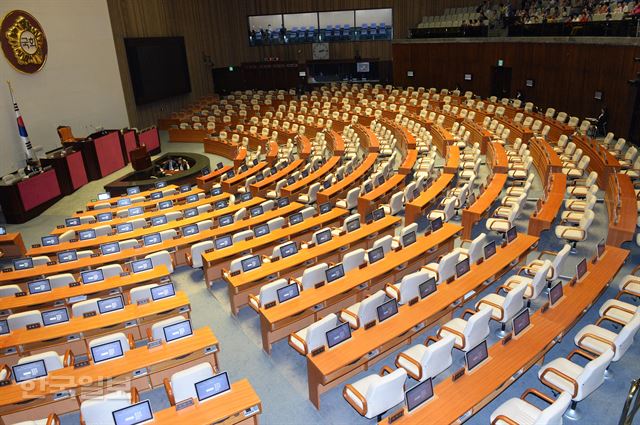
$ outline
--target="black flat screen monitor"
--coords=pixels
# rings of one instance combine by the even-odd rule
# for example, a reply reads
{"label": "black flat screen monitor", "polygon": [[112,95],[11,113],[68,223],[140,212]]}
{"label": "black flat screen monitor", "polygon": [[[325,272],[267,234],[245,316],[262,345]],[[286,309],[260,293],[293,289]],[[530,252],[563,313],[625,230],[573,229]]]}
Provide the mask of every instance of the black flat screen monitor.
{"label": "black flat screen monitor", "polygon": [[208,175],[211,171],[209,167],[205,167],[201,169],[201,175],[204,176]]}
{"label": "black flat screen monitor", "polygon": [[419,288],[420,298],[423,299],[427,297],[433,293],[437,290],[437,286],[436,279],[437,278],[433,277],[424,282],[419,285]]}
{"label": "black flat screen monitor", "polygon": [[65,225],[66,227],[70,227],[79,226],[81,223],[80,219],[75,217],[73,218],[66,218],[65,221]]}
{"label": "black flat screen monitor", "polygon": [[377,312],[378,322],[382,322],[393,316],[398,313],[398,307],[397,300],[394,298],[385,302],[377,307]]}
{"label": "black flat screen monitor", "polygon": [[0,335],[4,335],[9,333],[10,332],[7,320],[3,320],[0,320]]}
{"label": "black flat screen monitor", "polygon": [[319,210],[320,214],[324,214],[330,211],[331,211],[332,207],[331,203],[324,203],[319,206]]}
{"label": "black flat screen monitor", "polygon": [[223,168],[223,166],[224,166],[222,162],[218,162],[216,165],[216,169],[218,170]]}
{"label": "black flat screen monitor", "polygon": [[181,193],[185,193],[190,191],[191,189],[191,185],[187,184],[183,185],[182,184],[179,188],[179,192]]}
{"label": "black flat screen monitor", "polygon": [[97,364],[106,361],[112,360],[123,356],[124,354],[121,342],[120,340],[117,340],[98,345],[91,347],[91,351],[93,362]]}
{"label": "black flat screen monitor", "polygon": [[222,188],[220,187],[215,187],[211,189],[210,194],[213,196],[217,196],[222,194]]}
{"label": "black flat screen monitor", "polygon": [[442,228],[443,226],[443,222],[441,218],[439,217],[431,221],[431,228],[434,232]]}
{"label": "black flat screen monitor", "polygon": [[189,224],[191,225],[183,226],[181,229],[183,237],[184,236],[189,236],[197,234],[199,231],[197,224]]}
{"label": "black flat screen monitor", "polygon": [[132,195],[139,194],[140,192],[140,187],[136,186],[134,187],[128,187],[126,190],[127,195]]}
{"label": "black flat screen monitor", "polygon": [[143,242],[145,246],[148,246],[158,244],[162,242],[162,239],[160,233],[152,233],[143,236]]}
{"label": "black flat screen monitor", "polygon": [[97,214],[97,221],[100,222],[111,221],[113,218],[113,214],[110,212],[105,212]]}
{"label": "black flat screen monitor", "polygon": [[296,242],[290,242],[280,247],[280,252],[281,258],[286,258],[296,254],[298,252],[298,248]]}
{"label": "black flat screen monitor", "polygon": [[199,212],[197,208],[188,208],[183,211],[183,214],[184,218],[191,218],[196,216],[200,213]]}
{"label": "black flat screen monitor", "polygon": [[150,198],[151,200],[155,200],[163,198],[163,193],[159,191],[155,192],[153,192],[150,194]]}
{"label": "black flat screen monitor", "polygon": [[549,297],[550,305],[553,305],[552,306],[558,302],[563,296],[563,286],[561,281],[560,280],[557,284],[550,288],[549,293]]}
{"label": "black flat screen monitor", "polygon": [[197,194],[189,194],[185,199],[186,203],[191,203],[195,202],[199,200],[199,195]]}
{"label": "black flat screen monitor", "polygon": [[430,378],[417,384],[405,392],[405,398],[408,412],[411,412],[432,398],[434,394],[433,387],[432,378]]}
{"label": "black flat screen monitor", "polygon": [[17,384],[18,383],[47,376],[47,369],[44,360],[36,360],[36,361],[20,364],[18,364],[12,367],[12,374]]}
{"label": "black flat screen monitor", "polygon": [[263,214],[264,212],[263,207],[260,205],[253,207],[248,211],[250,211],[250,215],[251,217],[255,217]]}
{"label": "black flat screen monitor", "polygon": [[162,225],[167,223],[168,221],[166,216],[162,215],[162,216],[151,217],[151,222],[153,226],[157,226]]}
{"label": "black flat screen monitor", "polygon": [[294,225],[299,223],[303,221],[303,217],[302,213],[296,213],[289,216],[289,223],[290,225]]}
{"label": "black flat screen monitor", "polygon": [[175,288],[172,282],[167,283],[153,287],[150,290],[151,296],[153,301],[157,301],[162,299],[171,297],[175,295]]}
{"label": "black flat screen monitor", "polygon": [[357,219],[353,219],[347,222],[346,228],[347,232],[351,232],[356,230],[360,228],[360,220],[356,218]]}
{"label": "black flat screen monitor", "polygon": [[227,199],[223,199],[225,200],[219,200],[215,202],[214,206],[216,210],[221,210],[219,209],[227,208],[229,205],[229,200]]}
{"label": "black flat screen monitor", "polygon": [[78,259],[76,250],[69,250],[67,251],[60,252],[57,254],[58,262],[61,263],[65,263],[75,261]]}
{"label": "black flat screen monitor", "polygon": [[144,211],[143,207],[136,206],[138,207],[132,207],[128,209],[128,215],[130,216],[134,216],[141,215],[145,212]]}
{"label": "black flat screen monitor", "polygon": [[260,237],[265,235],[269,233],[269,228],[268,224],[260,224],[262,225],[255,226],[253,229],[255,237]]}
{"label": "black flat screen monitor", "polygon": [[189,320],[185,320],[163,327],[163,332],[165,339],[166,343],[172,342],[185,337],[192,335],[192,328],[191,324]]}
{"label": "black flat screen monitor", "polygon": [[199,401],[202,402],[224,393],[230,391],[230,385],[227,372],[223,372],[207,379],[200,381],[195,384],[196,393]]}
{"label": "black flat screen monitor", "polygon": [[232,240],[232,236],[230,235],[226,235],[215,239],[214,243],[215,247],[215,249],[219,250],[231,246],[233,242]]}
{"label": "black flat screen monitor", "polygon": [[318,245],[325,243],[331,240],[332,238],[331,230],[329,229],[325,229],[316,234],[316,241]]}
{"label": "black flat screen monitor", "polygon": [[342,264],[337,264],[336,266],[330,267],[325,270],[325,275],[327,283],[330,283],[334,281],[343,277],[344,277],[344,269]]}
{"label": "black flat screen monitor", "polygon": [[240,195],[239,198],[241,202],[245,202],[251,200],[252,198],[252,194],[248,192]]}
{"label": "black flat screen monitor", "polygon": [[374,221],[377,221],[385,217],[385,213],[383,208],[378,208],[372,212],[372,217]]}
{"label": "black flat screen monitor", "polygon": [[173,201],[171,200],[166,200],[158,203],[158,209],[162,210],[172,208],[173,206]]}
{"label": "black flat screen monitor", "polygon": [[350,326],[348,322],[345,322],[326,332],[327,346],[331,348],[351,338],[351,331]]}
{"label": "black flat screen monitor", "polygon": [[403,247],[406,247],[411,245],[416,242],[416,232],[414,231],[410,231],[412,232],[407,233],[402,236],[402,243]]}
{"label": "black flat screen monitor", "polygon": [[41,280],[32,281],[27,283],[28,290],[31,295],[46,292],[50,292],[52,288],[49,279],[39,279]]}
{"label": "black flat screen monitor", "polygon": [[130,198],[122,198],[117,201],[117,206],[119,207],[128,206],[132,204],[132,202]]}
{"label": "black flat screen monitor", "polygon": [[470,372],[472,370],[488,358],[488,349],[486,339],[470,350],[465,354],[467,368]]}
{"label": "black flat screen monitor", "polygon": [[251,256],[251,257],[241,260],[241,267],[243,272],[248,272],[261,266],[261,260],[260,256],[256,255]]}
{"label": "black flat screen monitor", "polygon": [[368,260],[369,264],[372,264],[384,258],[384,250],[382,246],[369,250],[367,254],[368,256]]}
{"label": "black flat screen monitor", "polygon": [[290,203],[290,201],[288,197],[282,197],[277,199],[277,204],[278,208],[282,208],[288,206]]}
{"label": "black flat screen monitor", "polygon": [[530,312],[528,308],[527,308],[514,317],[512,325],[513,329],[514,336],[518,335],[530,325]]}
{"label": "black flat screen monitor", "polygon": [[121,223],[116,226],[117,233],[125,233],[133,231],[133,224],[131,223]]}
{"label": "black flat screen monitor", "polygon": [[154,417],[149,400],[145,400],[143,401],[118,410],[112,411],[113,420],[115,425],[139,425],[144,423],[153,421]]}
{"label": "black flat screen monitor", "polygon": [[78,236],[80,241],[94,239],[96,238],[96,233],[94,229],[86,229],[88,230],[83,230],[78,232]]}
{"label": "black flat screen monitor", "polygon": [[122,296],[118,294],[118,296],[102,299],[97,302],[100,314],[105,314],[124,309],[124,302]]}
{"label": "black flat screen monitor", "polygon": [[12,262],[14,270],[22,270],[29,269],[34,267],[33,263],[33,259],[29,257],[24,257],[26,258],[23,258],[12,260]]}
{"label": "black flat screen monitor", "polygon": [[461,261],[456,264],[455,268],[456,274],[456,278],[459,278],[469,272],[470,268],[470,261],[468,257]]}
{"label": "black flat screen monitor", "polygon": [[97,269],[95,270],[90,270],[81,272],[81,279],[83,284],[90,284],[102,281],[104,280],[104,275],[102,270],[101,269]]}
{"label": "black flat screen monitor", "polygon": [[491,258],[496,252],[496,244],[495,240],[490,242],[483,246],[484,256],[485,260]]}
{"label": "black flat screen monitor", "polygon": [[507,240],[507,243],[511,243],[512,241],[516,239],[517,235],[517,231],[515,226],[512,226],[507,232],[506,236]]}
{"label": "black flat screen monitor", "polygon": [[133,273],[137,273],[147,271],[153,269],[153,267],[152,260],[149,258],[145,258],[147,259],[143,259],[131,262],[131,269]]}
{"label": "black flat screen monitor", "polygon": [[167,182],[163,181],[159,181],[161,182],[155,182],[154,185],[156,189],[160,189],[165,187],[167,186]]}
{"label": "black flat screen monitor", "polygon": [[49,246],[58,245],[59,243],[59,237],[55,235],[51,235],[42,237],[41,236],[41,240],[42,246]]}
{"label": "black flat screen monitor", "polygon": [[69,322],[69,316],[67,307],[60,308],[41,312],[41,316],[42,320],[44,326],[48,326]]}
{"label": "black flat screen monitor", "polygon": [[586,258],[584,258],[577,264],[576,269],[576,274],[577,280],[580,280],[587,272],[587,262]]}
{"label": "black flat screen monitor", "polygon": [[283,303],[295,297],[299,296],[299,288],[297,283],[292,283],[277,290],[277,298],[279,303]]}
{"label": "black flat screen monitor", "polygon": [[602,258],[603,253],[604,255],[605,247],[605,239],[602,239],[598,244],[596,248],[596,255],[598,259]]}
{"label": "black flat screen monitor", "polygon": [[229,215],[224,215],[219,217],[218,222],[220,227],[228,226],[229,225],[233,224],[234,220],[234,219],[233,215],[227,214]]}

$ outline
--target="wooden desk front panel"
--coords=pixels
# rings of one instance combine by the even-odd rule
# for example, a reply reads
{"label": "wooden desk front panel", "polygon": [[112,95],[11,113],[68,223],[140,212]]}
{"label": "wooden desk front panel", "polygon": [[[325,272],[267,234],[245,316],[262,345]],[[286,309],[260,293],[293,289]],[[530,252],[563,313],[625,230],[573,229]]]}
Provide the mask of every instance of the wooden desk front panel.
{"label": "wooden desk front panel", "polygon": [[493,178],[484,191],[470,207],[462,210],[463,239],[472,239],[473,226],[485,216],[502,191],[507,179],[507,174],[498,173],[493,175]]}
{"label": "wooden desk front panel", "polygon": [[405,185],[406,177],[401,174],[395,174],[387,180],[382,185],[378,186],[368,193],[358,197],[358,212],[361,216],[363,218],[379,207],[383,203],[388,202],[391,196],[398,191],[403,190]]}
{"label": "wooden desk front panel", "polygon": [[317,195],[318,204],[326,203],[331,201],[335,202],[339,197],[345,197],[347,192],[357,186],[365,179],[366,179],[370,171],[372,171],[374,165],[378,157],[377,153],[369,153],[360,165],[350,174],[345,177],[340,181],[334,184],[327,189],[319,191]]}
{"label": "wooden desk front panel", "polygon": [[405,204],[405,225],[406,225],[416,222],[419,216],[422,215],[423,210],[436,201],[447,189],[454,180],[455,182],[455,174],[444,173],[425,191],[412,201]]}

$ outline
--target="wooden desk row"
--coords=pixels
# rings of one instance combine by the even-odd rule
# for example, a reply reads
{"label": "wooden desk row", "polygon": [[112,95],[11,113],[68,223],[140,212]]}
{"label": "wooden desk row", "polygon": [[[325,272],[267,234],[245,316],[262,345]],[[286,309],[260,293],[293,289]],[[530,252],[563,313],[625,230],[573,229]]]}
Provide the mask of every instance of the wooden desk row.
{"label": "wooden desk row", "polygon": [[431,205],[435,204],[438,198],[443,195],[446,191],[456,180],[456,174],[447,173],[443,173],[424,191],[416,198],[405,204],[405,223],[410,224],[416,222],[418,218],[422,215],[424,210]]}
{"label": "wooden desk row", "polygon": [[112,207],[117,207],[117,202],[119,199],[123,199],[131,197],[139,197],[150,198],[151,193],[159,191],[178,190],[178,186],[172,184],[160,189],[154,188],[142,191],[140,193],[133,195],[124,194],[120,196],[113,197],[108,200],[102,201],[98,200],[94,200],[86,203],[86,211],[95,209],[95,204],[101,204],[108,203],[112,205]]}
{"label": "wooden desk row", "polygon": [[289,197],[303,193],[314,183],[322,183],[323,178],[330,173],[339,165],[342,160],[342,157],[338,155],[334,155],[328,159],[321,167],[314,171],[309,173],[309,175],[297,181],[290,185],[285,185],[281,190],[282,196],[287,196]]}
{"label": "wooden desk row", "polygon": [[405,275],[415,272],[422,266],[434,261],[440,256],[449,253],[453,248],[455,239],[460,230],[459,226],[446,223],[442,228],[426,237],[419,237],[415,243],[403,249],[387,253],[383,259],[362,269],[355,269],[345,274],[343,278],[319,288],[304,290],[294,299],[267,309],[261,308],[260,313],[263,349],[270,354],[272,344],[330,314],[338,312],[384,288],[385,284],[399,282]]}
{"label": "wooden desk row", "polygon": [[358,229],[346,234],[332,238],[332,240],[310,248],[302,249],[295,255],[275,262],[265,263],[259,268],[233,276],[223,273],[223,278],[227,281],[232,314],[237,314],[240,308],[248,304],[248,294],[259,294],[260,287],[278,278],[298,277],[308,267],[319,262],[338,262],[350,250],[361,248],[370,248],[375,240],[389,234],[393,235],[394,229],[401,222],[399,217],[388,216],[369,224],[364,224]]}
{"label": "wooden desk row", "polygon": [[317,201],[319,205],[327,202],[334,202],[341,197],[345,197],[347,192],[355,187],[357,187],[367,178],[378,158],[378,153],[369,153],[358,167],[340,181],[337,182],[327,189],[319,191],[317,194]]}
{"label": "wooden desk row", "polygon": [[505,248],[499,248],[494,256],[479,265],[473,265],[467,274],[449,284],[444,283],[439,285],[435,293],[411,306],[407,304],[400,306],[397,316],[366,330],[362,329],[354,331],[350,339],[333,348],[315,356],[311,354],[307,355],[307,364],[309,395],[311,401],[318,409],[320,405],[320,395],[357,374],[368,369],[404,344],[414,342],[419,335],[434,325],[450,320],[455,309],[467,301],[477,296],[485,287],[493,282],[503,274],[525,260],[530,250],[535,249],[538,238],[521,234]]}
{"label": "wooden desk row", "polygon": [[503,173],[497,173],[492,176],[491,180],[487,185],[485,189],[478,197],[474,203],[467,208],[462,210],[463,239],[469,240],[472,239],[473,228],[477,222],[478,222],[490,212],[490,208],[499,196],[502,191],[507,180],[507,175]]}
{"label": "wooden desk row", "polygon": [[[466,373],[454,382],[450,379],[445,379],[434,388],[434,398],[410,414],[405,410],[404,416],[394,423],[403,424],[420,424],[426,421],[441,424],[461,423],[465,419],[476,413],[501,393],[533,365],[543,363],[547,352],[567,333],[607,287],[623,264],[629,252],[607,245],[603,258],[597,264],[588,264],[588,273],[574,286],[564,285],[564,296],[559,302],[544,313],[540,310],[532,315],[530,327],[506,345],[497,342],[489,348],[489,359],[471,373]],[[385,418],[380,424],[389,424],[389,419]]]}
{"label": "wooden desk row", "polygon": [[276,183],[281,180],[286,178],[297,170],[305,165],[305,161],[302,159],[296,159],[282,169],[259,182],[252,183],[250,186],[251,193],[255,196],[260,196],[264,197],[271,188],[275,188]]}

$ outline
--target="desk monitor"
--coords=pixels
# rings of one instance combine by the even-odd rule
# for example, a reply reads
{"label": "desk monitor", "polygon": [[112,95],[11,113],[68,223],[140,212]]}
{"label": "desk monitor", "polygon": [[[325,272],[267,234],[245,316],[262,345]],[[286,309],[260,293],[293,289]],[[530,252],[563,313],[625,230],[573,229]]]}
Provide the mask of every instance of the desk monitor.
{"label": "desk monitor", "polygon": [[347,232],[351,232],[356,230],[360,228],[360,219],[359,221],[358,217],[347,222],[346,227]]}
{"label": "desk monitor", "polygon": [[456,277],[456,278],[460,278],[461,277],[465,274],[469,272],[470,268],[470,262],[469,257],[468,257],[458,262],[455,267]]}
{"label": "desk monitor", "polygon": [[332,238],[331,229],[326,229],[321,231],[316,234],[316,241],[318,245],[320,245],[327,242],[332,240]]}
{"label": "desk monitor", "polygon": [[115,425],[139,425],[144,423],[153,421],[154,417],[149,400],[144,400],[144,401],[131,405],[127,407],[112,411],[113,420]]}
{"label": "desk monitor", "polygon": [[348,322],[345,322],[326,332],[327,346],[331,348],[342,342],[351,338],[351,331],[350,326]]}
{"label": "desk monitor", "polygon": [[4,335],[9,333],[10,331],[7,320],[0,320],[0,335]]}
{"label": "desk monitor", "polygon": [[584,258],[577,264],[576,269],[576,277],[578,281],[582,279],[582,278],[587,272],[587,262],[586,258]]}
{"label": "desk monitor", "polygon": [[301,177],[304,178],[308,177],[309,173],[309,171],[307,170],[303,170],[301,174]]}
{"label": "desk monitor", "polygon": [[390,300],[385,302],[377,307],[377,312],[378,322],[382,322],[393,316],[398,313],[398,306],[397,301],[394,297]]}
{"label": "desk monitor", "polygon": [[131,223],[121,223],[116,226],[117,233],[125,233],[133,231],[133,224]]}
{"label": "desk monitor", "polygon": [[86,230],[82,230],[78,232],[78,236],[80,241],[84,240],[95,239],[96,237],[96,233],[94,229],[88,229]]}
{"label": "desk monitor", "polygon": [[68,250],[66,251],[60,252],[57,254],[58,262],[61,263],[65,263],[73,261],[75,261],[78,259],[76,250]]}
{"label": "desk monitor", "polygon": [[229,205],[229,200],[227,199],[223,199],[225,200],[219,200],[215,202],[214,206],[216,210],[227,208]]}
{"label": "desk monitor", "polygon": [[417,384],[405,392],[405,398],[408,412],[411,412],[418,407],[432,398],[434,394],[433,387],[432,378],[430,378]]}
{"label": "desk monitor", "polygon": [[488,242],[490,243],[485,244],[483,248],[485,261],[491,257],[496,254],[496,242],[494,241]]}
{"label": "desk monitor", "polygon": [[151,296],[153,301],[158,301],[158,300],[170,297],[175,296],[175,289],[174,284],[170,282],[165,284],[154,287],[150,289]]}
{"label": "desk monitor", "polygon": [[42,320],[44,326],[48,326],[69,322],[69,316],[67,307],[60,308],[41,312],[41,316]]}
{"label": "desk monitor", "polygon": [[199,213],[198,209],[196,208],[188,208],[183,211],[183,214],[184,218],[189,218],[197,216]]}
{"label": "desk monitor", "polygon": [[213,187],[210,192],[211,196],[217,196],[222,194],[222,188],[220,187]]}
{"label": "desk monitor", "polygon": [[145,258],[147,259],[143,259],[131,262],[131,269],[133,273],[137,273],[147,271],[153,269],[153,267],[152,260],[149,258]]}
{"label": "desk monitor", "polygon": [[596,248],[596,255],[598,259],[602,258],[602,256],[605,250],[605,239],[603,238],[598,244]]}
{"label": "desk monitor", "polygon": [[192,336],[192,328],[190,320],[185,320],[163,327],[163,332],[166,342],[169,343],[188,336]]}
{"label": "desk monitor", "polygon": [[66,227],[70,227],[79,226],[81,223],[80,219],[76,217],[71,217],[73,218],[66,218],[65,221],[65,225]]}
{"label": "desk monitor", "polygon": [[259,173],[255,175],[256,179],[256,182],[260,182],[265,179],[264,174],[260,173]]}
{"label": "desk monitor", "polygon": [[436,277],[432,277],[419,285],[419,290],[420,298],[423,299],[435,292],[437,289]]}
{"label": "desk monitor", "polygon": [[471,371],[481,363],[488,358],[488,349],[486,339],[479,344],[470,350],[466,354],[465,352],[465,357],[468,371]]}
{"label": "desk monitor", "polygon": [[297,243],[294,241],[292,241],[280,247],[280,254],[281,258],[286,258],[296,254],[298,251]]}
{"label": "desk monitor", "polygon": [[367,252],[368,260],[369,264],[372,264],[384,258],[384,250],[382,246],[372,249]]}
{"label": "desk monitor", "polygon": [[158,244],[162,242],[162,239],[160,233],[152,233],[143,236],[143,242],[144,246],[148,246]]}
{"label": "desk monitor", "polygon": [[299,223],[303,221],[303,217],[302,213],[298,212],[299,213],[295,213],[289,216],[289,223],[290,225],[294,225]]}
{"label": "desk monitor", "polygon": [[140,187],[136,186],[134,187],[130,187],[126,188],[126,190],[127,194],[131,196],[132,195],[139,194],[140,192]]}
{"label": "desk monitor", "polygon": [[550,288],[549,293],[549,297],[550,305],[552,306],[558,302],[563,296],[563,286],[561,281],[560,280],[557,284]]}
{"label": "desk monitor", "polygon": [[214,242],[215,248],[217,250],[223,249],[232,245],[233,241],[232,240],[232,236],[230,235],[227,235],[216,238]]}
{"label": "desk monitor", "polygon": [[343,264],[341,263],[331,267],[327,268],[325,271],[325,275],[327,283],[330,283],[334,281],[343,277],[344,277],[344,271]]}
{"label": "desk monitor", "polygon": [[378,208],[372,212],[372,217],[373,221],[377,221],[385,217],[385,213],[383,208]]}
{"label": "desk monitor", "polygon": [[279,303],[283,303],[295,297],[299,296],[299,289],[298,284],[294,282],[277,290],[277,298]]}
{"label": "desk monitor", "polygon": [[12,367],[12,374],[17,384],[18,383],[47,376],[47,369],[44,360],[36,360],[36,361],[20,364],[18,364]]}
{"label": "desk monitor", "polygon": [[289,176],[287,179],[287,185],[292,185],[294,184],[296,180],[295,179],[293,176]]}
{"label": "desk monitor", "polygon": [[91,347],[91,353],[93,361],[95,364],[115,359],[123,356],[124,354],[120,340],[117,340],[98,345]]}
{"label": "desk monitor", "polygon": [[223,372],[196,383],[195,386],[198,401],[202,402],[224,393],[230,391],[230,385],[227,372]]}
{"label": "desk monitor", "polygon": [[382,174],[380,174],[377,178],[377,179],[376,183],[378,187],[379,186],[383,184],[384,184],[385,180],[385,176]]}
{"label": "desk monitor", "polygon": [[365,194],[371,192],[373,189],[373,187],[371,183],[369,182],[367,182],[364,187],[364,190]]}
{"label": "desk monitor", "polygon": [[264,214],[264,210],[262,206],[260,205],[253,207],[249,210],[250,214],[251,217],[255,217]]}
{"label": "desk monitor", "polygon": [[265,235],[269,233],[269,228],[268,224],[265,223],[254,227],[253,230],[255,237],[260,237]]}
{"label": "desk monitor", "polygon": [[443,226],[443,222],[442,218],[438,217],[431,221],[431,228],[433,232],[434,232],[442,228]]}
{"label": "desk monitor", "polygon": [[416,238],[417,236],[415,231],[412,231],[402,236],[402,243],[403,247],[406,247],[411,245],[416,242]]}
{"label": "desk monitor", "polygon": [[204,176],[208,175],[211,171],[209,167],[205,167],[201,169],[201,175]]}
{"label": "desk monitor", "polygon": [[218,170],[223,168],[223,166],[224,166],[222,162],[218,162],[216,165],[216,169]]}
{"label": "desk monitor", "polygon": [[159,216],[153,217],[151,219],[151,223],[153,226],[157,226],[165,224],[168,222],[167,217],[163,215]]}
{"label": "desk monitor", "polygon": [[52,291],[51,285],[49,279],[38,279],[40,280],[32,281],[27,283],[28,290],[30,294],[35,294]]}
{"label": "desk monitor", "polygon": [[119,310],[124,309],[124,301],[122,296],[118,295],[110,298],[102,299],[97,302],[100,314],[104,314]]}
{"label": "desk monitor", "polygon": [[511,226],[513,227],[509,228],[506,235],[507,243],[511,243],[512,242],[516,239],[517,235],[517,230],[515,226]]}
{"label": "desk monitor", "polygon": [[185,199],[186,203],[191,203],[195,202],[199,200],[199,195],[197,194],[191,194],[187,196],[186,197]]}
{"label": "desk monitor", "polygon": [[512,324],[514,336],[518,335],[530,325],[530,312],[528,308],[526,308],[516,316],[513,318]]}
{"label": "desk monitor", "polygon": [[231,179],[231,178],[235,177],[235,171],[233,170],[229,170],[228,172],[227,170],[226,176],[227,174],[227,179]]}
{"label": "desk monitor", "polygon": [[109,221],[113,219],[113,214],[110,212],[105,212],[97,214],[97,218],[96,216],[98,222],[102,222]]}
{"label": "desk monitor", "polygon": [[133,216],[142,215],[144,212],[144,208],[139,206],[135,206],[137,207],[132,207],[128,209],[128,214],[130,217]]}
{"label": "desk monitor", "polygon": [[184,236],[189,236],[197,234],[199,231],[197,224],[189,224],[191,225],[183,226],[181,229],[183,237]]}
{"label": "desk monitor", "polygon": [[221,216],[220,216],[218,220],[219,226],[222,227],[227,226],[233,224],[234,220],[234,219],[233,215],[229,214]]}
{"label": "desk monitor", "polygon": [[151,200],[155,200],[163,198],[164,195],[163,192],[159,191],[155,192],[153,192],[150,194],[150,198]]}
{"label": "desk monitor", "polygon": [[259,162],[259,160],[258,159],[254,159],[252,162],[253,166],[257,165]]}
{"label": "desk monitor", "polygon": [[104,276],[103,271],[104,270],[98,269],[94,270],[90,270],[81,272],[81,279],[83,284],[90,284],[102,281],[104,280]]}
{"label": "desk monitor", "polygon": [[248,272],[261,266],[261,259],[259,255],[254,255],[250,257],[242,260],[241,261],[241,267],[243,272]]}
{"label": "desk monitor", "polygon": [[324,203],[319,206],[319,210],[320,214],[324,214],[331,211],[332,207],[331,203],[327,203]]}
{"label": "desk monitor", "polygon": [[166,187],[167,185],[166,181],[158,181],[160,182],[155,182],[154,185],[156,189],[160,189]]}
{"label": "desk monitor", "polygon": [[164,209],[168,209],[173,207],[173,201],[171,200],[165,200],[167,201],[162,201],[158,203],[158,209],[162,210]]}
{"label": "desk monitor", "polygon": [[100,201],[108,200],[112,197],[111,196],[109,192],[106,192],[102,193],[98,193],[97,198]]}
{"label": "desk monitor", "polygon": [[105,243],[100,245],[100,249],[103,255],[113,254],[116,253],[120,252],[120,246],[118,242],[112,242],[108,243]]}
{"label": "desk monitor", "polygon": [[29,257],[25,257],[25,258],[16,259],[12,261],[13,267],[15,271],[21,270],[30,269],[34,267],[33,263],[33,259]]}
{"label": "desk monitor", "polygon": [[42,237],[41,236],[41,240],[42,246],[49,246],[58,245],[59,243],[59,237],[56,235],[51,235]]}
{"label": "desk monitor", "polygon": [[240,195],[239,198],[241,202],[245,202],[251,200],[252,198],[252,194],[249,192],[248,192]]}
{"label": "desk monitor", "polygon": [[132,202],[130,198],[122,198],[117,201],[117,206],[119,207],[128,206],[132,204]]}
{"label": "desk monitor", "polygon": [[282,208],[288,206],[290,203],[290,201],[288,197],[282,197],[277,199],[277,204],[278,208]]}
{"label": "desk monitor", "polygon": [[331,187],[331,181],[329,180],[325,180],[323,183],[323,189],[329,189],[327,188]]}
{"label": "desk monitor", "polygon": [[182,193],[189,192],[191,189],[191,185],[189,184],[184,184],[179,187],[179,192]]}

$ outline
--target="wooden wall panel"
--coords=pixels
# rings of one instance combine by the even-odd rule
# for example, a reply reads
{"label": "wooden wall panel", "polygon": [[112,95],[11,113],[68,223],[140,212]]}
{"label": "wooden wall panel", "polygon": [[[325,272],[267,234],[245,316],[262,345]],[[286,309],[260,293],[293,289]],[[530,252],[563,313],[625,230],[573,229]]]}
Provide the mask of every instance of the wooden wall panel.
{"label": "wooden wall panel", "polygon": [[[526,99],[543,108],[552,107],[579,117],[597,117],[603,104],[609,107],[610,115],[610,130],[623,137],[628,137],[633,99],[631,87],[626,81],[633,78],[640,67],[632,60],[640,55],[640,48],[634,46],[599,45],[576,43],[489,42],[393,43],[394,84],[444,88],[452,88],[458,85],[465,90],[471,90],[483,96],[489,96],[491,88],[491,67],[497,64],[498,59],[504,59],[504,66],[512,68],[511,96],[518,90],[522,91]],[[594,100],[595,91],[603,91],[603,101]],[[525,86],[526,79],[534,79],[535,85],[532,89]],[[464,73],[471,73],[474,79],[470,82],[463,79]],[[414,70],[414,78],[406,77],[407,70]]]}

